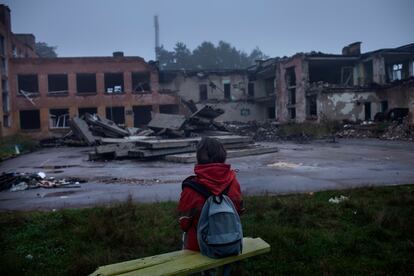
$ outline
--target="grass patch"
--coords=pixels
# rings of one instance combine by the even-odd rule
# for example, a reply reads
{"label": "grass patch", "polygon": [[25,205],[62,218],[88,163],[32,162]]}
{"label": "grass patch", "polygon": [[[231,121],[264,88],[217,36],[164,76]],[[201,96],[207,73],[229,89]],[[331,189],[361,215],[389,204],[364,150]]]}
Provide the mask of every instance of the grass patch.
{"label": "grass patch", "polygon": [[[243,261],[235,271],[237,275],[302,274],[341,274],[345,275],[366,274],[414,274],[414,186],[405,186],[369,188],[341,191],[331,191],[300,195],[248,197],[245,199],[247,212],[242,218],[245,236],[261,237],[273,247],[270,253]],[[0,275],[83,275],[93,272],[98,266],[167,252],[179,249],[181,233],[176,219],[175,202],[151,204],[135,204],[130,199],[124,203],[110,207],[102,207],[77,210],[63,210],[49,213],[33,212],[0,213],[0,244],[1,249]],[[349,196],[349,200],[336,205],[328,203],[329,197],[341,195]]]}
{"label": "grass patch", "polygon": [[10,136],[2,138],[0,141],[0,161],[11,157],[15,155],[16,155],[16,151],[15,146],[17,145],[19,149],[20,152],[32,151],[36,149],[38,145],[37,141],[21,135],[13,135],[15,136]]}

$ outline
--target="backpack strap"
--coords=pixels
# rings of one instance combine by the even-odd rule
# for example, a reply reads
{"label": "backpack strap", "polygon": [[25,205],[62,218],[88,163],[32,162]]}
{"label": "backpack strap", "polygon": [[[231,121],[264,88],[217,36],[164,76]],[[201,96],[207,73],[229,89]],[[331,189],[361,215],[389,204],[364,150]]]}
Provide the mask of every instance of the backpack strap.
{"label": "backpack strap", "polygon": [[[182,183],[182,190],[186,187],[188,187],[194,190],[206,198],[206,199],[213,195],[215,195],[209,191],[206,187],[193,180],[195,178],[192,176],[189,177],[187,177]],[[227,195],[231,185],[228,185],[219,196],[224,195],[222,194]]]}

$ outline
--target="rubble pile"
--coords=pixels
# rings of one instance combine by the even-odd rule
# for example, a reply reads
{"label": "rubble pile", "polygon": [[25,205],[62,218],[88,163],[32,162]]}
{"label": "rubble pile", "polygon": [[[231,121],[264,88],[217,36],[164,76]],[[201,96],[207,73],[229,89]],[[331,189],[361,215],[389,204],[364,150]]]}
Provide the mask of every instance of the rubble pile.
{"label": "rubble pile", "polygon": [[404,123],[398,124],[400,123],[394,123],[389,126],[381,136],[380,138],[382,139],[393,140],[401,140],[414,141],[414,126],[409,124],[406,120],[402,122]]}
{"label": "rubble pile", "polygon": [[[261,147],[258,145],[253,145],[253,139],[249,136],[245,136],[235,135],[228,131],[224,125],[214,120],[225,112],[221,109],[215,108],[206,105],[200,109],[194,111],[190,116],[186,117],[184,115],[172,114],[154,113],[146,129],[142,129],[134,128],[124,129],[118,126],[113,122],[96,115],[85,114],[84,118],[75,117],[71,121],[71,128],[72,132],[79,141],[83,141],[87,145],[94,146],[94,151],[89,153],[89,160],[104,160],[126,158],[135,158],[143,160],[155,159],[178,160],[177,162],[184,162],[187,160],[192,160],[193,156],[174,156],[186,153],[195,153],[197,144],[203,136],[207,136],[215,138],[222,142],[225,148],[231,150],[244,150],[243,155],[259,154],[277,151],[275,147]],[[233,153],[234,156],[241,156],[239,152],[238,154]]]}
{"label": "rubble pile", "polygon": [[85,181],[77,178],[63,179],[57,179],[53,177],[46,177],[46,174],[42,172],[34,173],[26,173],[12,172],[10,173],[4,173],[0,175],[0,191],[7,190],[13,191],[12,192],[38,188],[56,188],[60,187],[69,188],[80,188],[80,183]]}
{"label": "rubble pile", "polygon": [[277,141],[283,139],[280,135],[279,123],[275,122],[270,122],[266,121],[264,122],[252,121],[247,123],[237,122],[229,122],[225,124],[226,128],[233,133],[238,135],[242,135],[251,136],[254,141]]}

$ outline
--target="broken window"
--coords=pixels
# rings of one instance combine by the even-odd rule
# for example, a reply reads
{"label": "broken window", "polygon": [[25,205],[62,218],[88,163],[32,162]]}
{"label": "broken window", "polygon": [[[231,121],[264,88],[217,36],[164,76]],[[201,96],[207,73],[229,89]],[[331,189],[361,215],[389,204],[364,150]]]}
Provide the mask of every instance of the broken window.
{"label": "broken window", "polygon": [[24,110],[20,111],[20,128],[24,130],[35,130],[40,129],[40,111],[38,110]]}
{"label": "broken window", "polygon": [[125,90],[123,90],[124,86],[123,73],[105,73],[104,75],[105,89],[105,93],[121,93]]}
{"label": "broken window", "polygon": [[231,100],[231,87],[230,83],[224,83],[224,99],[229,100]]}
{"label": "broken window", "polygon": [[148,72],[133,72],[132,75],[132,84],[133,92],[149,92],[151,91],[150,80],[150,73]]}
{"label": "broken window", "polygon": [[391,76],[391,81],[400,80],[402,79],[403,69],[403,64],[395,64],[391,66],[391,71],[392,69]]}
{"label": "broken window", "polygon": [[97,114],[97,108],[93,107],[88,107],[86,108],[79,108],[78,110],[78,114],[80,118],[82,116],[86,113],[88,113],[92,115],[95,114]]}
{"label": "broken window", "polygon": [[2,57],[0,60],[0,70],[2,75],[7,75],[7,66],[6,59]]}
{"label": "broken window", "polygon": [[0,35],[0,54],[4,56],[5,56],[5,41],[4,36]]}
{"label": "broken window", "polygon": [[288,104],[293,105],[297,104],[296,103],[296,88],[291,88],[289,89],[288,90]]}
{"label": "broken window", "polygon": [[18,89],[19,93],[28,95],[29,96],[32,94],[37,94],[39,93],[38,84],[38,79],[37,75],[18,75]]}
{"label": "broken window", "polygon": [[69,128],[69,109],[50,109],[49,112],[49,126],[54,129],[57,128]]}
{"label": "broken window", "polygon": [[160,113],[171,114],[179,114],[179,106],[174,104],[169,104],[167,105],[160,105],[159,109],[160,111]]}
{"label": "broken window", "polygon": [[306,106],[307,116],[310,117],[316,117],[317,115],[317,96],[315,95],[311,95],[313,96],[307,96],[306,99]]}
{"label": "broken window", "polygon": [[143,125],[147,125],[151,120],[152,116],[151,115],[152,110],[152,106],[148,105],[146,106],[133,106],[134,120],[134,127],[142,127]]}
{"label": "broken window", "polygon": [[414,61],[411,61],[409,64],[409,75],[410,77],[414,77]]}
{"label": "broken window", "polygon": [[11,119],[10,115],[3,115],[3,126],[6,127],[11,127]]}
{"label": "broken window", "polygon": [[363,82],[359,82],[362,84],[369,85],[373,83],[373,61],[371,60],[369,61],[364,63],[364,78]]}
{"label": "broken window", "polygon": [[49,74],[48,77],[48,93],[52,95],[67,94],[68,92],[68,78],[66,74]]}
{"label": "broken window", "polygon": [[8,113],[10,110],[10,100],[8,88],[8,81],[4,79],[2,79],[2,95],[3,111],[4,113]]}
{"label": "broken window", "polygon": [[268,110],[268,119],[275,119],[275,107],[268,107],[267,112]]}
{"label": "broken window", "polygon": [[294,108],[290,108],[288,109],[289,117],[292,121],[293,120],[296,118],[296,109]]}
{"label": "broken window", "polygon": [[96,75],[93,73],[81,73],[83,74],[78,74],[76,75],[77,85],[77,92],[80,93],[95,93],[97,92],[96,79]]}
{"label": "broken window", "polygon": [[371,120],[371,102],[365,102],[364,105],[365,121],[367,121]]}
{"label": "broken window", "polygon": [[388,109],[388,101],[381,101],[381,112],[385,113]]}
{"label": "broken window", "polygon": [[206,84],[200,84],[199,87],[199,95],[200,101],[204,101],[208,99],[207,86]]}
{"label": "broken window", "polygon": [[250,97],[254,97],[255,91],[255,87],[253,82],[249,82],[248,85],[248,96]]}
{"label": "broken window", "polygon": [[270,95],[274,94],[275,86],[275,82],[274,84],[275,78],[273,77],[271,78],[265,79],[265,89],[266,95]]}
{"label": "broken window", "polygon": [[286,82],[288,87],[296,86],[296,80],[295,67],[290,67],[286,69],[285,78],[286,76]]}
{"label": "broken window", "polygon": [[342,67],[341,70],[341,84],[348,85],[352,85],[353,83],[353,67]]}
{"label": "broken window", "polygon": [[125,123],[125,108],[123,107],[107,107],[106,110],[106,118],[114,122],[119,125],[124,125]]}

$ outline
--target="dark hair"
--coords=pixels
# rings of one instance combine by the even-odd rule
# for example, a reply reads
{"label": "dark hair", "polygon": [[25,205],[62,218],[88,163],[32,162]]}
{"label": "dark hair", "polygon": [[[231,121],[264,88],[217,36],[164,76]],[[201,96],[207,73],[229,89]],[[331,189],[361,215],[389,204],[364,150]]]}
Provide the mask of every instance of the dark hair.
{"label": "dark hair", "polygon": [[226,159],[227,154],[225,149],[221,142],[216,139],[207,137],[203,137],[197,146],[197,151],[196,155],[198,164],[219,163],[224,163]]}

